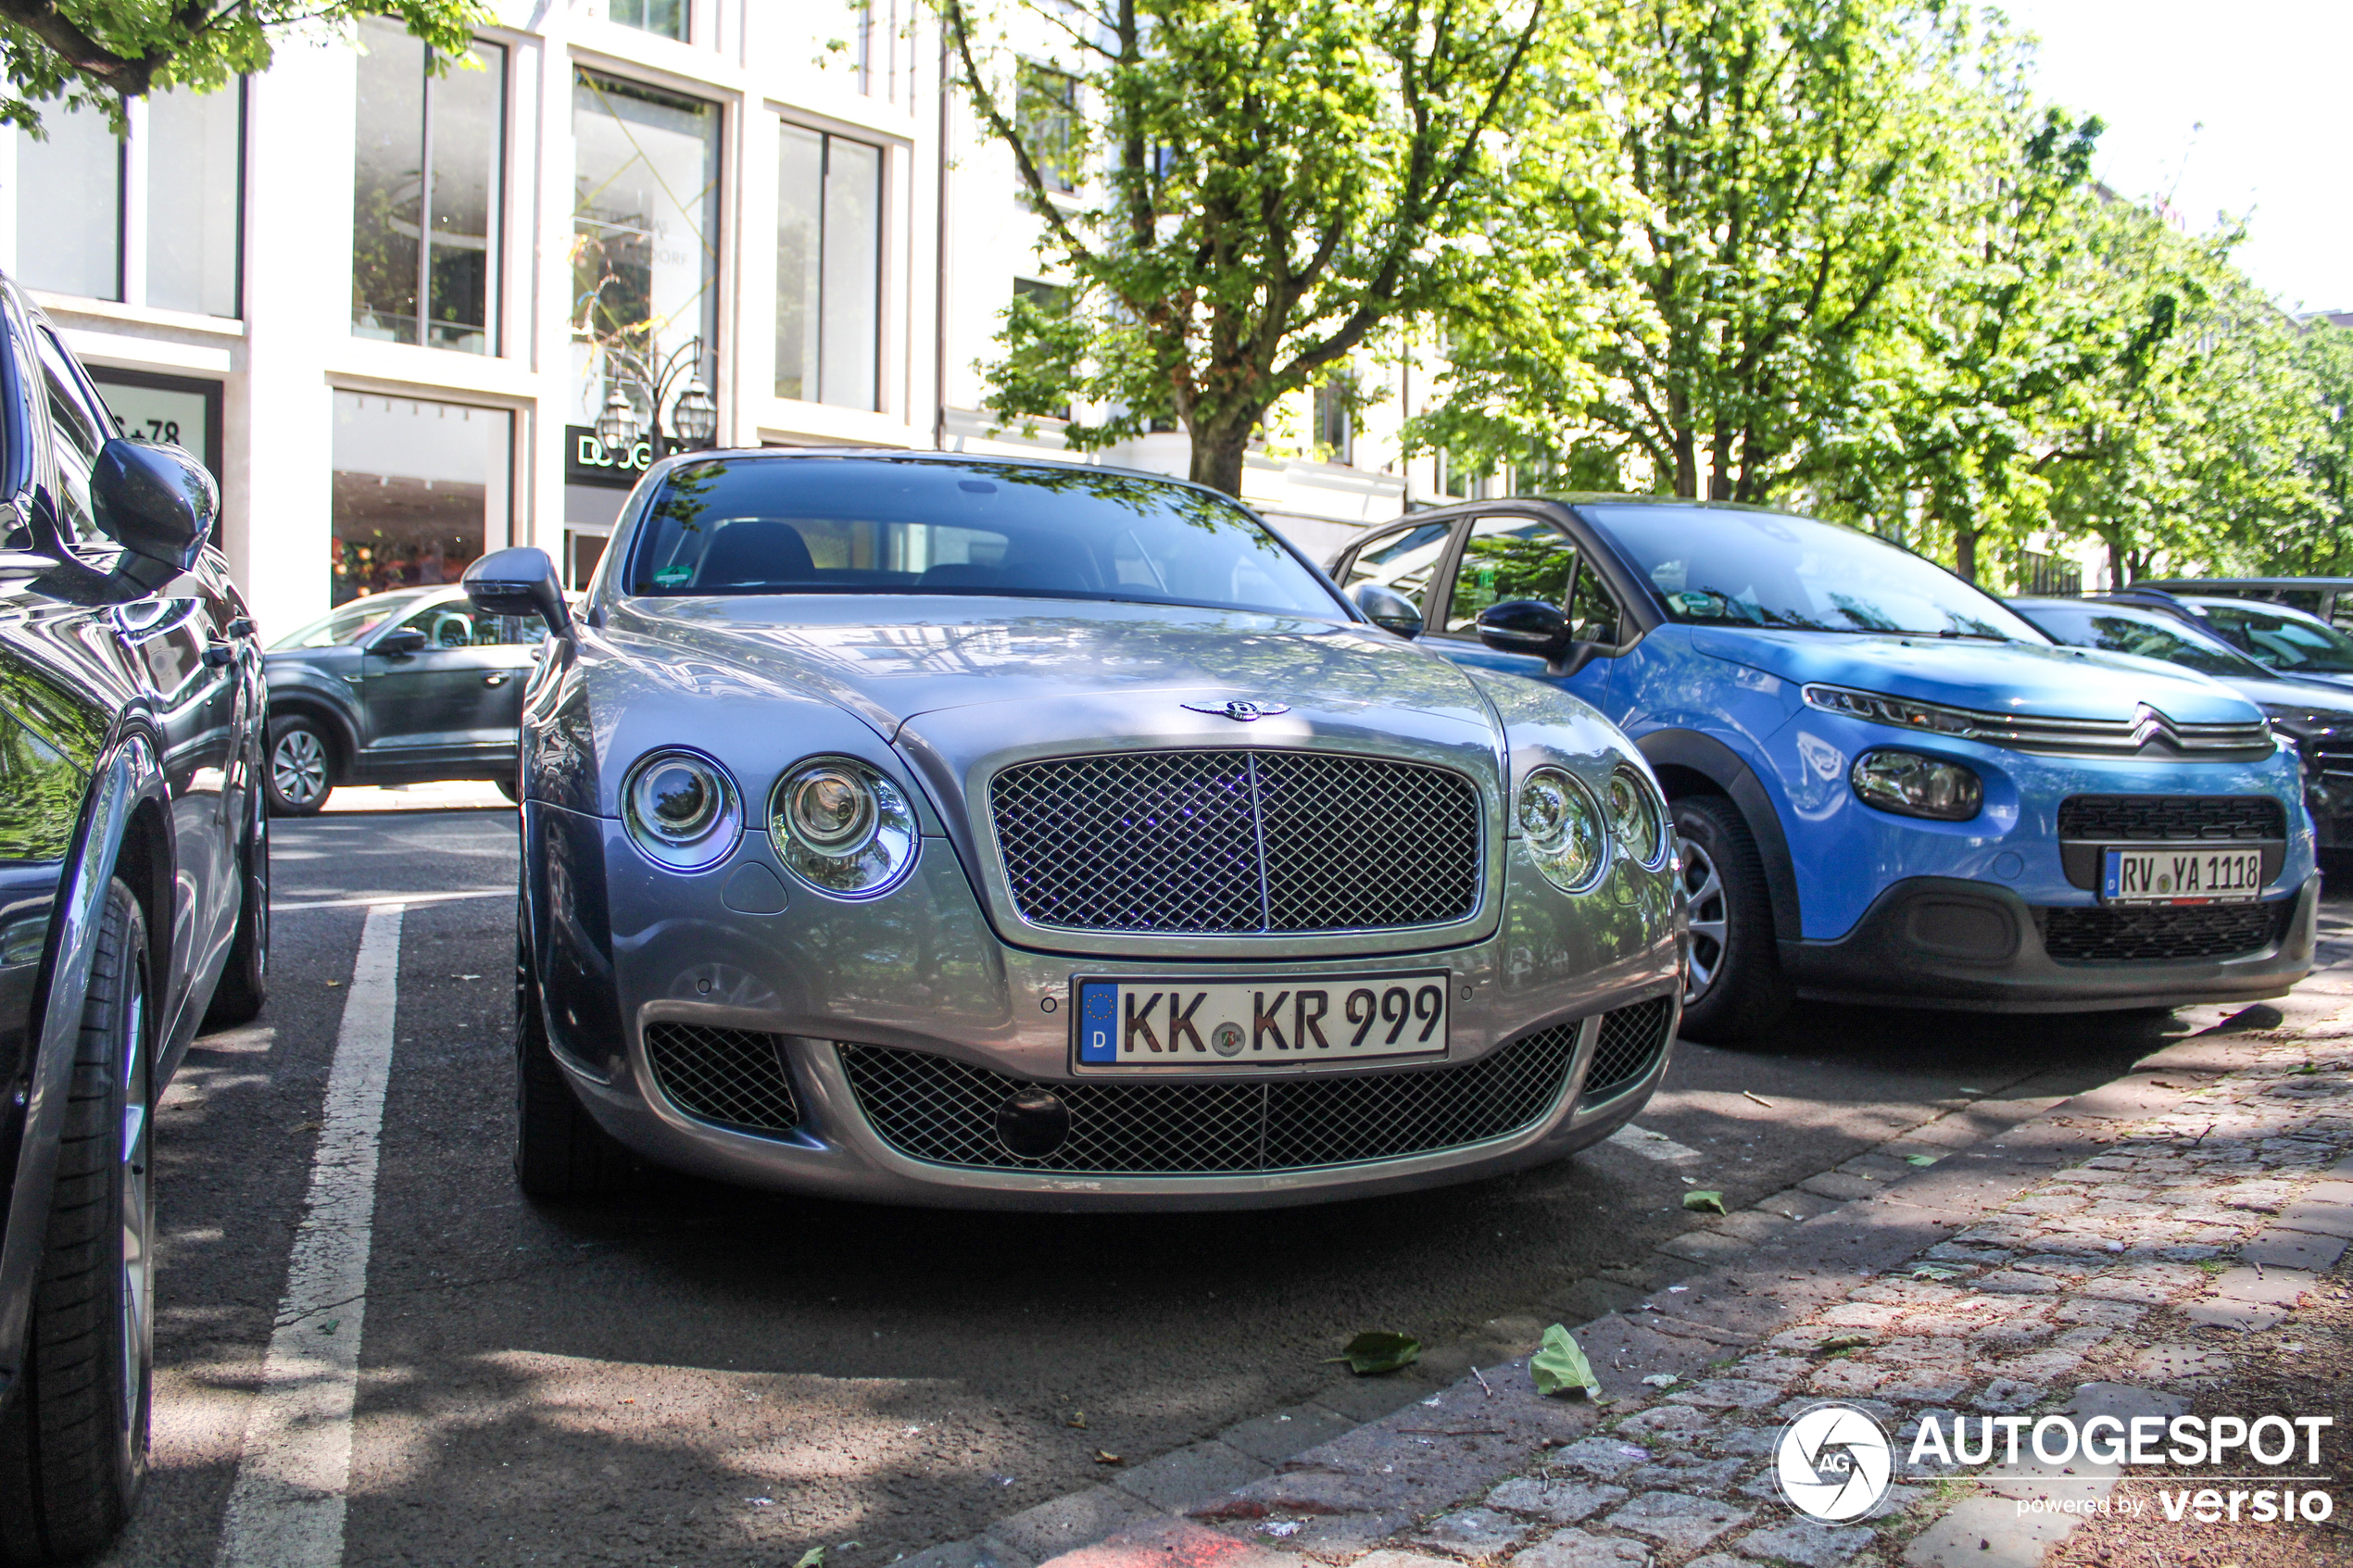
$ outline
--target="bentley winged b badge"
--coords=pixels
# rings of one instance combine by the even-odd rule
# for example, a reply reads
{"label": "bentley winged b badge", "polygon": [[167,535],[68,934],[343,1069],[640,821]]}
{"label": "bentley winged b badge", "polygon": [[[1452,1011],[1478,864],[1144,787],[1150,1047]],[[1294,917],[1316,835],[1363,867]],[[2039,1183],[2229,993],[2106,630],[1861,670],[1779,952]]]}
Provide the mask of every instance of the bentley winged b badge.
{"label": "bentley winged b badge", "polygon": [[1286,704],[1240,699],[1235,699],[1221,703],[1188,703],[1181,706],[1189,710],[1206,714],[1221,715],[1239,721],[1253,721],[1257,719],[1280,715],[1290,710]]}

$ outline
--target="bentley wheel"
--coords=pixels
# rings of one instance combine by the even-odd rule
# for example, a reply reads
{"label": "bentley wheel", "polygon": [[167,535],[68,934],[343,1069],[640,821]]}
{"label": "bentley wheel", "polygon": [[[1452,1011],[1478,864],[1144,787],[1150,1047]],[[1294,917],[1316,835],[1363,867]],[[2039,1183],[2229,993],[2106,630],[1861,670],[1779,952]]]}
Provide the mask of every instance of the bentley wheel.
{"label": "bentley wheel", "polygon": [[1792,995],[1780,966],[1768,887],[1755,838],[1734,805],[1720,797],[1696,796],[1674,803],[1672,819],[1680,842],[1682,876],[1689,901],[1691,936],[1681,1034],[1699,1040],[1730,1041],[1750,1037],[1771,1027],[1786,1012]]}
{"label": "bentley wheel", "polygon": [[152,1110],[146,929],[138,903],[119,879],[108,884],[85,995],[18,1396],[0,1421],[0,1562],[18,1563],[77,1560],[104,1547],[128,1518],[147,1472],[152,1353]]}
{"label": "bentley wheel", "polygon": [[333,789],[333,754],[324,734],[314,721],[302,717],[288,717],[271,724],[269,765],[265,772],[265,786],[271,810],[277,815],[306,816],[319,812]]}
{"label": "bentley wheel", "polygon": [[244,1024],[258,1016],[267,1001],[271,880],[267,811],[255,810],[239,859],[243,897],[232,947],[202,1025],[208,1030]]}
{"label": "bentley wheel", "polygon": [[634,1164],[627,1151],[594,1121],[575,1096],[552,1053],[527,959],[528,948],[519,932],[516,978],[517,1133],[514,1163],[519,1185],[527,1195],[539,1198],[570,1199],[609,1197],[626,1190]]}

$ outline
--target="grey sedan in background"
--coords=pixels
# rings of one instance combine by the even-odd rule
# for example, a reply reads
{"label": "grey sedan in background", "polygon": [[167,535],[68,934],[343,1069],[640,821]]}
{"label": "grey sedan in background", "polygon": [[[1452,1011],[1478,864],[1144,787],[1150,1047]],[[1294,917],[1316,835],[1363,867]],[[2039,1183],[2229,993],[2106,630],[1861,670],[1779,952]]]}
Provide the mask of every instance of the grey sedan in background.
{"label": "grey sedan in background", "polygon": [[1458,667],[1378,628],[1248,510],[1206,488],[1103,468],[917,454],[742,452],[665,459],[635,492],[576,621],[542,552],[509,549],[473,563],[466,583],[484,615],[541,614],[556,630],[523,710],[517,1169],[525,1191],[553,1198],[610,1191],[638,1160],[763,1187],[951,1206],[1176,1208],[1298,1203],[1439,1184],[1561,1158],[1624,1124],[1665,1073],[1680,1006],[1685,911],[1659,785],[1624,734],[1566,692]]}
{"label": "grey sedan in background", "polygon": [[535,615],[507,616],[478,613],[457,585],[398,590],[355,600],[272,644],[263,661],[270,692],[271,749],[264,781],[271,810],[280,815],[308,815],[320,809],[335,785],[408,784],[452,780],[489,780],[514,797],[518,728],[525,686],[546,636],[545,622]]}

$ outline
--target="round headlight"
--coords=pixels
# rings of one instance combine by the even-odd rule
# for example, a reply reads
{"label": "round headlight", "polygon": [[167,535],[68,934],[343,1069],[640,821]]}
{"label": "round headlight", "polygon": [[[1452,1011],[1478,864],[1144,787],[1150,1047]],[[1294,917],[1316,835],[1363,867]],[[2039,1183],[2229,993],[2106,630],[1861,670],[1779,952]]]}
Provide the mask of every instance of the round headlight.
{"label": "round headlight", "polygon": [[623,821],[633,844],[651,859],[672,870],[698,871],[717,863],[733,851],[740,832],[740,815],[735,785],[723,768],[697,753],[667,748],[646,756],[632,770],[623,784]]}
{"label": "round headlight", "polygon": [[1595,884],[1606,860],[1606,844],[1600,813],[1585,788],[1566,772],[1552,767],[1535,770],[1522,784],[1514,809],[1528,851],[1543,876],[1567,892],[1581,892]]}
{"label": "round headlight", "polygon": [[1644,868],[1655,868],[1664,860],[1667,834],[1657,797],[1645,781],[1630,769],[1623,768],[1614,772],[1608,785],[1608,806],[1612,828],[1629,855]]}
{"label": "round headlight", "polygon": [[777,855],[789,871],[821,893],[853,898],[875,897],[896,885],[913,865],[921,841],[916,816],[903,791],[888,777],[862,761],[845,757],[822,757],[799,762],[780,780],[771,798],[769,834]]}

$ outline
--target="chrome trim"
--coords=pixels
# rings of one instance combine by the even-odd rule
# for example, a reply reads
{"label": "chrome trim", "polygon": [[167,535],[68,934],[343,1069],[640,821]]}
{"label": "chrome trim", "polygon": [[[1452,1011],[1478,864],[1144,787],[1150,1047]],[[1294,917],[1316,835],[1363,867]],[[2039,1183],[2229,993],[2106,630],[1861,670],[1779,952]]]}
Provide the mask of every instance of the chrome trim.
{"label": "chrome trim", "polygon": [[2139,704],[2132,720],[2100,720],[1982,711],[1818,683],[1803,687],[1804,701],[1815,709],[1904,731],[1964,739],[2039,755],[2081,758],[2145,757],[2151,759],[2224,760],[2258,759],[2272,755],[2278,744],[2266,720],[2244,723],[2180,723],[2147,704]]}

